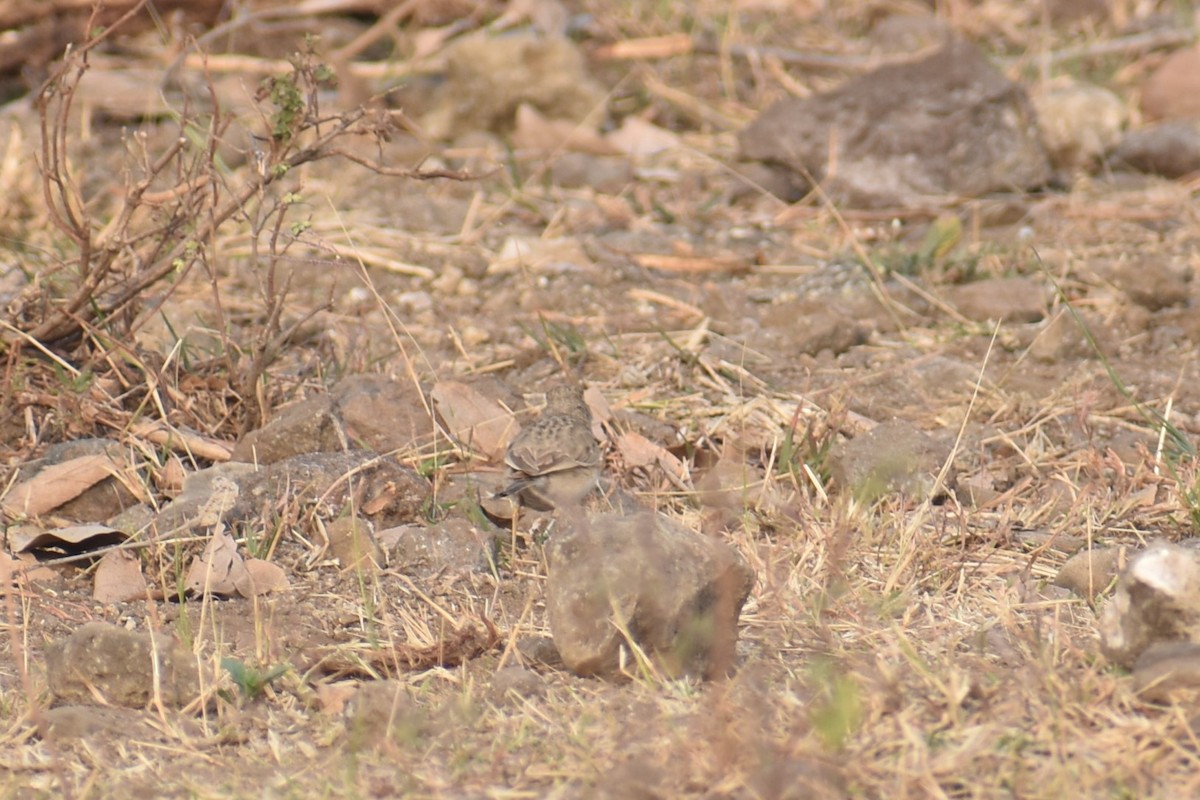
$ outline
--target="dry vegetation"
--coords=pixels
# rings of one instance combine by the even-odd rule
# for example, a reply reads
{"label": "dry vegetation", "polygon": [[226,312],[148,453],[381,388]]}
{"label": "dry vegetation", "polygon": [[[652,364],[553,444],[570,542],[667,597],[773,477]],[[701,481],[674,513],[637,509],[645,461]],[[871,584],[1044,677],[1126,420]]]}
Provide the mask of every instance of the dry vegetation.
{"label": "dry vegetation", "polygon": [[[742,618],[736,674],[716,683],[668,680],[633,662],[628,683],[588,680],[546,667],[537,691],[497,697],[492,675],[527,658],[518,641],[545,633],[539,537],[501,530],[497,569],[458,576],[339,570],[318,545],[308,508],[280,508],[243,546],[285,568],[291,588],[259,599],[96,603],[87,560],[6,592],[0,680],[0,797],[1193,797],[1200,751],[1191,705],[1147,703],[1097,651],[1096,606],[1051,584],[1072,547],[1192,536],[1200,481],[1188,443],[1200,425],[1195,302],[1167,321],[1135,305],[1092,265],[1137,253],[1196,264],[1195,183],[1092,176],[1019,203],[1016,221],[980,225],[987,204],[963,203],[961,238],[929,249],[930,210],[859,213],[810,199],[790,208],[761,195],[731,200],[733,132],[786,90],[821,90],[875,63],[864,36],[879,16],[920,3],[737,4],[567,3],[591,16],[588,36],[602,44],[687,32],[699,50],[656,58],[592,60],[611,115],[639,115],[680,136],[681,146],[642,164],[618,193],[556,185],[552,168],[566,151],[527,153],[465,130],[452,144],[420,142],[383,101],[357,108],[366,79],[428,71],[411,53],[454,3],[413,2],[385,21],[263,13],[272,35],[256,50],[237,30],[188,45],[170,24],[122,39],[119,25],[49,67],[52,78],[0,130],[0,233],[4,238],[0,452],[14,470],[52,443],[100,435],[120,441],[140,459],[133,493],[152,505],[166,501],[175,471],[204,468],[286,402],[323,391],[348,374],[379,373],[421,383],[491,374],[525,394],[567,370],[600,389],[612,406],[669,429],[685,479],[610,451],[609,469],[647,503],[734,544],[759,576]],[[151,704],[141,733],[75,741],[46,740],[38,716],[48,701],[41,654],[46,644],[97,618],[177,637],[222,675],[202,707],[179,713]],[[1114,2],[1107,22],[1057,25],[1017,4],[941,2],[937,11],[1029,85],[1070,71],[1126,94],[1154,61],[1154,49],[1126,39],[1118,20],[1149,17],[1145,4]],[[933,501],[833,485],[829,452],[836,441],[896,416],[955,443]],[[1049,316],[1073,306],[1096,339],[1046,360],[1029,354],[1044,325],[971,323],[942,299],[945,286],[997,275],[1031,275],[1057,287]],[[797,353],[803,325],[782,302],[836,269],[866,289],[855,313],[871,328],[865,341],[838,353]],[[169,113],[130,122],[93,116],[80,86],[130,63],[180,71],[185,87]],[[411,689],[378,725],[346,726],[341,709],[349,682],[387,676]],[[710,508],[690,485],[730,452],[759,475],[734,510]],[[449,495],[470,458],[433,426],[423,450],[398,454]],[[503,266],[500,256],[509,237],[583,242],[576,266]],[[190,543],[148,542],[137,551],[146,576],[170,595]],[[290,54],[294,62],[265,81],[256,61]],[[488,6],[464,28],[492,23],[504,9]],[[187,337],[162,322],[166,310],[188,323]],[[463,504],[429,509],[430,518],[465,513]],[[199,52],[229,46],[207,69]],[[303,630],[305,652],[288,649]]]}

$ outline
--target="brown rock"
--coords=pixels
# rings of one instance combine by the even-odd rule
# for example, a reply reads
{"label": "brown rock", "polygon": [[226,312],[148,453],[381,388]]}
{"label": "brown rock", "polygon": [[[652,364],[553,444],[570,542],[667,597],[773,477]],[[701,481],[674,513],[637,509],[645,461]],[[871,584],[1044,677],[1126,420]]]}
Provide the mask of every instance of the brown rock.
{"label": "brown rock", "polygon": [[194,528],[210,526],[222,521],[231,524],[257,518],[284,503],[319,504],[327,519],[337,518],[348,504],[378,527],[393,526],[419,518],[432,492],[429,482],[394,458],[361,451],[306,453],[261,467],[233,461],[196,472],[186,477],[182,494],[162,509],[154,521],[159,536],[177,536]]}
{"label": "brown rock", "polygon": [[378,680],[364,682],[349,703],[346,714],[346,728],[351,747],[355,749],[387,749],[416,741],[429,726],[428,714],[410,695],[409,690],[402,682],[393,680]]}
{"label": "brown rock", "polygon": [[621,673],[623,651],[628,670],[636,670],[630,644],[635,644],[667,675],[693,674],[708,677],[724,674],[732,667],[738,616],[753,584],[753,573],[734,550],[719,540],[694,533],[660,514],[645,512],[630,515],[610,514],[564,519],[546,549],[549,566],[546,602],[552,636],[566,666],[579,675],[617,676]]}
{"label": "brown rock", "polygon": [[923,197],[944,195],[975,196],[991,192],[1033,188],[1049,179],[1049,165],[1039,137],[1033,109],[1021,88],[1005,79],[971,43],[952,38],[945,47],[923,60],[880,68],[828,93],[807,98],[784,100],[768,109],[739,136],[743,158],[775,164],[799,176],[810,174],[837,202],[860,206],[894,206],[923,202]]}
{"label": "brown rock", "polygon": [[335,452],[366,447],[377,452],[414,451],[424,442],[432,439],[433,424],[428,415],[419,389],[407,381],[395,381],[381,376],[359,375],[345,378],[327,394],[315,396],[281,409],[267,425],[246,435],[234,448],[231,460],[267,464],[305,453]]}
{"label": "brown rock", "polygon": [[499,705],[518,702],[523,698],[541,697],[546,691],[545,679],[534,671],[518,666],[510,666],[498,670],[493,676],[488,691],[488,696],[491,701]]}
{"label": "brown rock", "polygon": [[1076,553],[1061,567],[1054,580],[1055,585],[1066,588],[1090,602],[1094,601],[1097,595],[1111,586],[1127,563],[1130,553],[1130,548],[1123,546],[1093,548]]}
{"label": "brown rock", "polygon": [[50,689],[57,702],[90,705],[97,703],[97,695],[105,702],[118,706],[141,707],[149,702],[155,691],[156,677],[163,703],[170,706],[183,706],[196,699],[200,692],[200,675],[196,656],[164,632],[152,638],[149,634],[132,632],[107,623],[93,622],[83,626],[68,637],[49,646],[46,651],[47,677]]}
{"label": "brown rock", "polygon": [[42,721],[46,726],[46,736],[48,740],[58,743],[81,739],[97,744],[112,742],[149,741],[161,741],[164,737],[151,724],[143,712],[127,708],[84,705],[66,705],[42,711]]}
{"label": "brown rock", "polygon": [[491,533],[480,529],[463,517],[451,517],[438,524],[429,526],[406,525],[379,532],[378,539],[388,550],[390,563],[405,573],[425,576],[446,573],[458,574],[482,570],[494,561],[493,549],[496,544]]}
{"label": "brown rock", "polygon": [[991,278],[948,288],[945,294],[953,306],[967,318],[982,322],[1000,320],[1010,322],[1036,322],[1044,317],[1047,303],[1047,290],[1041,282],[1027,277]]}
{"label": "brown rock", "polygon": [[[1029,353],[1034,359],[1046,363],[1054,363],[1064,359],[1084,356],[1091,352],[1087,339],[1073,315],[1063,307],[1041,329],[1029,346]],[[1098,321],[1084,318],[1085,324]]]}
{"label": "brown rock", "polygon": [[763,316],[763,323],[769,329],[787,330],[790,351],[815,355],[823,351],[828,351],[835,355],[842,353],[866,341],[871,329],[859,319],[842,309],[825,302],[799,300],[771,305]]}
{"label": "brown rock", "polygon": [[1134,682],[1136,690],[1146,699],[1155,702],[1180,702],[1186,692],[1194,700],[1200,687],[1200,644],[1188,641],[1159,643],[1148,648],[1137,660],[1134,666]]}
{"label": "brown rock", "polygon": [[[950,454],[950,448],[907,422],[896,420],[878,425],[870,431],[835,445],[830,452],[829,461],[833,479],[841,486],[860,496],[872,499],[895,492],[921,499],[933,492],[935,479]],[[943,490],[953,485],[952,474]]]}
{"label": "brown rock", "polygon": [[384,552],[373,536],[369,522],[355,514],[334,520],[326,526],[326,531],[330,550],[337,559],[343,570],[351,570],[369,573],[376,571],[385,565],[386,559]]}
{"label": "brown rock", "polygon": [[1100,620],[1101,647],[1106,656],[1117,664],[1132,668],[1141,655],[1154,645],[1177,642],[1200,643],[1200,551],[1160,541],[1148,546],[1146,550],[1135,556],[1120,577],[1113,597],[1104,608]]}
{"label": "brown rock", "polygon": [[1200,122],[1190,119],[1164,121],[1159,124],[1127,133],[1114,150],[1111,160],[1114,164],[1127,166],[1140,171],[1161,175],[1168,178],[1178,178],[1200,170]]}
{"label": "brown rock", "polygon": [[1153,120],[1189,118],[1200,117],[1200,45],[1176,52],[1170,56],[1146,78],[1141,87],[1141,107],[1146,119]]}
{"label": "brown rock", "polygon": [[1186,304],[1190,296],[1191,269],[1185,265],[1172,263],[1170,257],[1163,254],[1152,254],[1119,261],[1096,270],[1128,295],[1133,302],[1152,311],[1158,311],[1167,307]]}

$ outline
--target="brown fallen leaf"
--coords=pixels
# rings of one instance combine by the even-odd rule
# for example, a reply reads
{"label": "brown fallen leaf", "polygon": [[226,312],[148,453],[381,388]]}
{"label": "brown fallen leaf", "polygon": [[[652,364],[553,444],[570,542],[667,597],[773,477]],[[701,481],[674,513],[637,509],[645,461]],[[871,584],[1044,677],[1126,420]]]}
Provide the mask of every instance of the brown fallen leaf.
{"label": "brown fallen leaf", "polygon": [[669,272],[679,272],[702,273],[719,272],[740,273],[749,271],[750,265],[744,257],[712,257],[680,256],[644,253],[632,255],[633,261],[641,267]]}
{"label": "brown fallen leaf", "polygon": [[441,381],[432,388],[431,396],[435,409],[452,437],[465,447],[477,451],[492,460],[502,460],[505,449],[519,427],[512,415],[496,402],[486,397],[469,385],[455,381]]}
{"label": "brown fallen leaf", "polygon": [[618,155],[621,151],[603,137],[575,121],[547,118],[526,103],[516,109],[515,128],[511,136],[512,144],[519,149],[526,150],[554,151],[565,150],[596,155]]}
{"label": "brown fallen leaf", "polygon": [[116,467],[108,455],[99,453],[71,459],[44,469],[32,477],[14,486],[0,504],[6,514],[13,516],[39,516],[75,498],[94,485],[116,473]]}
{"label": "brown fallen leaf", "polygon": [[243,594],[243,596],[253,596],[242,592],[243,588],[249,590],[250,577],[242,557],[237,551],[236,543],[229,533],[222,527],[215,530],[209,543],[202,555],[193,560],[186,577],[186,589],[200,595],[213,594],[224,595]]}
{"label": "brown fallen leaf", "polygon": [[247,579],[237,590],[246,598],[288,588],[290,584],[285,572],[282,568],[275,564],[261,559],[251,558],[244,562]]}
{"label": "brown fallen leaf", "polygon": [[134,601],[145,597],[147,584],[141,570],[140,560],[129,550],[111,550],[99,560],[94,580],[93,593],[94,599],[104,604]]}

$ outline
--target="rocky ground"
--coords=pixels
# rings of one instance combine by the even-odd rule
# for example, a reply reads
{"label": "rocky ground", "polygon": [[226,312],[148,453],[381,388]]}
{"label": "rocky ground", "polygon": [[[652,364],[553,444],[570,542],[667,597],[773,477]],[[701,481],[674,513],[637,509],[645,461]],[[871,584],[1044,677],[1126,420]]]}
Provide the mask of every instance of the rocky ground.
{"label": "rocky ground", "polygon": [[[4,796],[396,797],[1176,797],[1194,794],[1196,651],[1200,564],[1189,545],[1200,519],[1194,443],[1200,424],[1194,177],[1200,164],[1194,23],[1174,5],[1052,1],[1026,13],[1007,4],[695,4],[695,12],[646,4],[417,2],[387,10],[260,2],[224,17],[219,3],[148,10],[117,1],[102,19],[11,13],[25,68],[6,72],[0,203],[5,380],[0,402],[0,452],[5,460],[0,756]],[[604,486],[584,507],[538,512],[492,498],[507,481],[504,450],[560,382],[585,387]]]}

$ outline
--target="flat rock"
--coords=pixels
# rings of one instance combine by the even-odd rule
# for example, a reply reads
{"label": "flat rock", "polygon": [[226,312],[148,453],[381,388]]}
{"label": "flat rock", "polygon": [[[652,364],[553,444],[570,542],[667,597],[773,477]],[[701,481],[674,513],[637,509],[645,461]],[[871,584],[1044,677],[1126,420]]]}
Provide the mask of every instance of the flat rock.
{"label": "flat rock", "polygon": [[234,524],[270,515],[282,503],[319,504],[322,518],[336,519],[348,503],[378,528],[399,525],[419,518],[432,492],[429,482],[391,456],[380,456],[364,451],[306,453],[260,467],[232,461],[187,475],[182,494],[160,511],[153,522],[159,536],[178,536],[198,528],[207,528],[219,522]]}
{"label": "flat rock", "polygon": [[410,742],[420,736],[429,726],[428,714],[410,694],[410,689],[401,682],[394,680],[375,680],[363,682],[347,706],[345,720],[348,739],[352,749],[385,750],[398,745]]}
{"label": "flat rock", "polygon": [[1110,160],[1115,164],[1127,166],[1143,172],[1161,175],[1172,179],[1181,177],[1200,170],[1200,121],[1188,119],[1166,121],[1144,128],[1128,132],[1115,147]]}
{"label": "flat rock", "polygon": [[42,721],[46,726],[46,736],[48,740],[59,743],[77,740],[85,740],[97,744],[136,741],[160,741],[166,737],[153,727],[144,712],[130,708],[87,705],[64,705],[42,711]]}
{"label": "flat rock", "polygon": [[428,526],[413,524],[396,527],[379,532],[378,539],[388,552],[390,564],[400,571],[421,576],[429,576],[444,573],[458,574],[484,570],[494,558],[495,539],[491,532],[482,530],[466,518],[450,517],[440,523]]}
{"label": "flat rock", "polygon": [[629,515],[606,514],[562,520],[562,527],[555,531],[546,550],[549,567],[546,602],[551,633],[565,665],[577,674],[616,677],[621,673],[624,649],[627,670],[637,670],[626,635],[667,675],[721,676],[731,669],[737,634],[737,619],[753,585],[754,574],[737,553],[720,540],[695,533],[667,517],[648,511]]}
{"label": "flat rock", "polygon": [[374,572],[386,565],[386,555],[375,539],[369,521],[355,514],[351,514],[334,520],[325,527],[330,551],[338,561],[343,570],[355,571],[367,574]]}
{"label": "flat rock", "polygon": [[159,633],[152,641],[150,634],[132,632],[108,623],[92,622],[84,625],[69,636],[50,645],[46,650],[47,677],[50,690],[57,703],[95,705],[99,701],[118,706],[141,707],[147,704],[153,695],[157,676],[161,699],[168,706],[183,706],[196,699],[200,692],[200,674],[196,657],[166,632]]}
{"label": "flat rock", "polygon": [[374,375],[355,375],[342,380],[326,394],[315,396],[283,408],[263,427],[246,435],[235,447],[231,456],[233,461],[267,464],[306,453],[333,452],[365,448],[378,452],[413,451],[433,437],[433,426],[420,389],[408,381],[397,381]]}
{"label": "flat rock", "polygon": [[544,678],[532,670],[518,666],[509,666],[495,671],[488,689],[488,699],[498,705],[518,703],[521,699],[540,697],[546,693],[546,683]]}
{"label": "flat rock", "polygon": [[1133,557],[1118,581],[1114,595],[1103,610],[1099,624],[1102,650],[1109,659],[1122,666],[1132,668],[1141,656],[1152,647],[1166,643],[1200,643],[1200,551],[1160,541],[1152,543],[1142,552]]}
{"label": "flat rock", "polygon": [[1185,693],[1192,698],[1192,706],[1200,691],[1200,644],[1189,642],[1168,642],[1151,645],[1135,662],[1133,675],[1135,688],[1145,699],[1155,702],[1181,701]]}
{"label": "flat rock", "polygon": [[1136,304],[1152,311],[1158,311],[1165,308],[1187,304],[1190,298],[1192,271],[1190,266],[1185,263],[1177,263],[1167,255],[1155,254],[1121,259],[1110,263],[1097,265],[1096,271],[1119,288]]}
{"label": "flat rock", "polygon": [[[919,500],[927,497],[934,488],[935,479],[951,451],[951,447],[905,421],[895,420],[879,424],[870,430],[851,439],[837,443],[830,451],[829,463],[833,479],[841,486],[860,496],[873,499],[889,493],[901,493]],[[947,486],[953,486],[952,476],[947,481]]]}
{"label": "flat rock", "polygon": [[1038,187],[1050,178],[1050,166],[1039,136],[1034,110],[1023,90],[1002,76],[973,44],[954,38],[935,53],[918,61],[881,67],[830,92],[808,98],[784,100],[769,108],[738,136],[744,159],[772,163],[795,176],[811,175],[836,202],[861,207],[904,206],[947,195],[968,196]]}
{"label": "flat rock", "polygon": [[946,299],[964,316],[975,321],[1037,322],[1044,317],[1047,305],[1047,290],[1042,282],[1026,277],[987,278],[987,279],[950,287],[945,292]]}

